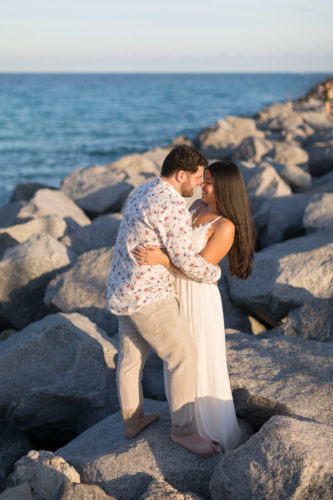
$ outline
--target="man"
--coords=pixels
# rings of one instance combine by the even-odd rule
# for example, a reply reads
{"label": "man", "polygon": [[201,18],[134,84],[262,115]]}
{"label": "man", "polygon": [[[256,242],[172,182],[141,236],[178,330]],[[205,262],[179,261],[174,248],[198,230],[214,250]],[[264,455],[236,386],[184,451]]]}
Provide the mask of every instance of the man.
{"label": "man", "polygon": [[125,437],[134,437],[145,427],[157,419],[159,415],[144,415],[141,380],[143,367],[151,346],[165,363],[165,382],[172,422],[171,440],[201,456],[211,456],[220,451],[213,443],[199,436],[196,429],[194,414],[196,351],[184,314],[177,298],[173,284],[174,276],[163,266],[139,266],[131,252],[135,247],[149,244],[164,247],[174,265],[191,278],[209,283],[216,282],[220,276],[220,268],[207,262],[195,252],[192,246],[192,232],[191,217],[182,198],[192,196],[195,187],[201,183],[204,168],[208,163],[206,158],[192,147],[181,145],[173,149],[165,158],[160,177],[137,188],[128,201],[119,230],[114,252],[112,267],[109,275],[107,305],[110,311],[119,316],[120,351],[117,372],[117,386],[125,427]]}

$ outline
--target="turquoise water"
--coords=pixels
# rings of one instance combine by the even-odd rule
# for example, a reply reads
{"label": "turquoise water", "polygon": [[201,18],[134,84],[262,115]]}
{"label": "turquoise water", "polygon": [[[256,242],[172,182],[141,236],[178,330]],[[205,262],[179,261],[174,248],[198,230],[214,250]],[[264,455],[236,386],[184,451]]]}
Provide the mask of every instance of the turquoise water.
{"label": "turquoise water", "polygon": [[58,187],[63,177],[77,167],[111,162],[126,154],[141,152],[159,146],[166,146],[177,136],[182,133],[193,137],[203,128],[214,123],[220,118],[228,114],[239,115],[251,115],[262,107],[271,103],[301,96],[317,83],[331,75],[323,74],[118,74],[0,74],[0,205],[8,202],[12,190],[18,182],[40,182]]}

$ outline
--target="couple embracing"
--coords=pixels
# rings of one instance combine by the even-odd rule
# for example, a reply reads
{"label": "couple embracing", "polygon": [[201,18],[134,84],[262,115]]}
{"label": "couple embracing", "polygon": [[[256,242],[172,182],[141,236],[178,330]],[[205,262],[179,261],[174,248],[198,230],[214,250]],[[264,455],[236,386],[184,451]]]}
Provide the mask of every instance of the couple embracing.
{"label": "couple embracing", "polygon": [[[118,233],[108,284],[107,306],[109,310],[118,316],[120,344],[117,372],[117,384],[126,437],[130,439],[158,418],[158,414],[145,415],[141,381],[143,368],[151,346],[164,363],[164,382],[171,415],[171,439],[176,443],[201,456],[212,456],[219,451],[232,449],[240,438],[240,432],[235,413],[227,370],[222,303],[216,283],[222,273],[217,263],[228,254],[230,271],[233,276],[244,279],[250,274],[254,245],[254,237],[244,181],[238,167],[230,162],[216,162],[208,166],[207,158],[191,147],[180,144],[165,157],[160,176],[136,189],[128,201]],[[188,212],[183,197],[191,197],[197,184],[202,186],[202,198],[194,203]]]}

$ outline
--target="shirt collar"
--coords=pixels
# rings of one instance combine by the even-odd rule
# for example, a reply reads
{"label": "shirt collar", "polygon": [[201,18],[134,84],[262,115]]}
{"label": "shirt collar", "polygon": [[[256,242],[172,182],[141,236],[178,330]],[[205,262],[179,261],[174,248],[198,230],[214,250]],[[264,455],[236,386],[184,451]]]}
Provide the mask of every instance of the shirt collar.
{"label": "shirt collar", "polygon": [[159,183],[160,183],[170,191],[173,195],[179,197],[177,198],[185,204],[186,204],[184,198],[171,184],[164,180],[159,176],[157,177]]}

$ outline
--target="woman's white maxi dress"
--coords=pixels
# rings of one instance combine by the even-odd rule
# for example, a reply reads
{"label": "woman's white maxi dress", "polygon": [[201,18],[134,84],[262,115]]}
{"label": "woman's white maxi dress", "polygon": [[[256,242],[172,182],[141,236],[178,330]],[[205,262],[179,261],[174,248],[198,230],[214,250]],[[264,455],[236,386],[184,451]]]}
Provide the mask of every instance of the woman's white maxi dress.
{"label": "woman's white maxi dress", "polygon": [[[178,274],[176,278],[176,289],[192,332],[198,352],[198,360],[196,390],[195,411],[198,431],[201,436],[220,443],[226,451],[232,449],[239,440],[241,433],[236,417],[227,367],[225,339],[223,309],[220,295],[217,285],[201,283]],[[195,249],[199,254],[205,246],[207,241],[207,233],[209,228],[216,219],[193,229],[193,244]]]}

